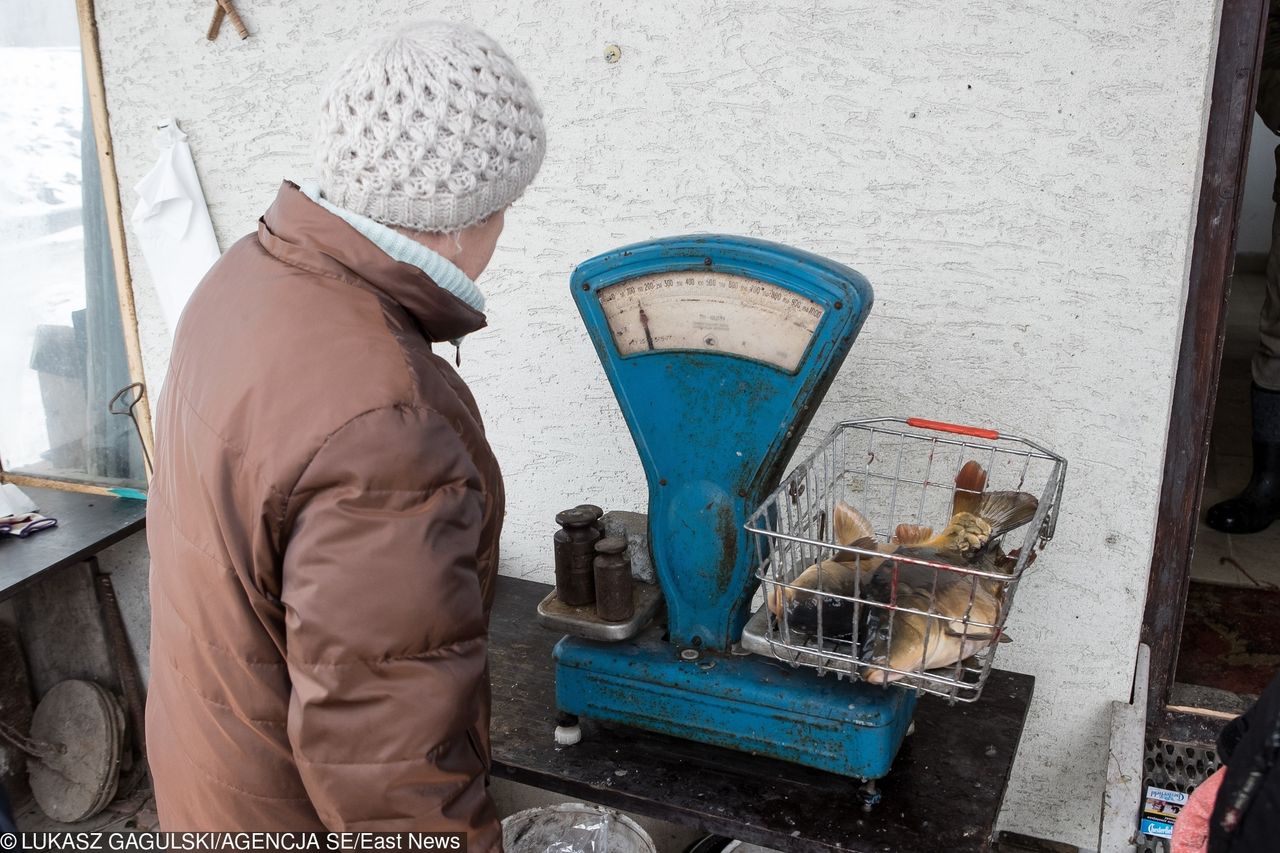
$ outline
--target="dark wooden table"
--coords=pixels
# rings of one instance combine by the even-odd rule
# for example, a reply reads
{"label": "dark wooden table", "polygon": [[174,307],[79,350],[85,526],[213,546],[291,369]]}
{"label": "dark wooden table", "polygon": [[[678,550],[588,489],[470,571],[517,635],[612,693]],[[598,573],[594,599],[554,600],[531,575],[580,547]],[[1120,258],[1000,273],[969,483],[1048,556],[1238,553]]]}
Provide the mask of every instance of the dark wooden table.
{"label": "dark wooden table", "polygon": [[994,670],[978,703],[952,706],[931,697],[922,697],[915,717],[916,733],[906,742],[890,775],[880,782],[884,800],[868,814],[861,810],[855,781],[779,761],[623,727],[582,721],[584,739],[576,746],[559,748],[554,745],[555,708],[552,648],[559,636],[536,625],[536,607],[550,586],[506,577],[499,580],[491,627],[490,651],[493,685],[492,749],[496,776],[548,790],[785,851],[987,851],[1031,698],[1033,677]]}
{"label": "dark wooden table", "polygon": [[59,490],[22,486],[22,490],[38,506],[40,513],[58,519],[57,527],[35,533],[24,539],[0,535],[0,599],[10,596],[45,573],[82,560],[144,528],[147,502]]}

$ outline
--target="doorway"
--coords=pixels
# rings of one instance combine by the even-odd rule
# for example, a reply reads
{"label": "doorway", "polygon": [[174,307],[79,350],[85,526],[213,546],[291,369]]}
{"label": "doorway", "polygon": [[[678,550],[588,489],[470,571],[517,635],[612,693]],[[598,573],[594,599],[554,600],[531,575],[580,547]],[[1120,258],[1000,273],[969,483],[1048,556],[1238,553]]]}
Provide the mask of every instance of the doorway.
{"label": "doorway", "polygon": [[[1250,462],[1249,361],[1257,342],[1258,312],[1265,281],[1255,260],[1237,264],[1237,237],[1244,199],[1275,174],[1254,165],[1254,187],[1247,186],[1258,74],[1267,20],[1268,0],[1224,0],[1187,302],[1175,384],[1160,507],[1142,637],[1152,650],[1148,712],[1157,737],[1175,728],[1207,735],[1245,708],[1280,665],[1267,651],[1274,630],[1275,652],[1280,654],[1280,629],[1273,629],[1280,601],[1280,527],[1251,537],[1223,535],[1203,525],[1205,509],[1244,486]],[[1278,140],[1264,127],[1258,137],[1259,154],[1271,152]]]}
{"label": "doorway", "polygon": [[[1250,218],[1260,212],[1250,207],[1274,207],[1270,191],[1275,167],[1259,169],[1258,148],[1266,149],[1265,168],[1279,139],[1259,123],[1255,128],[1238,247],[1226,313],[1225,332],[1207,462],[1171,704],[1237,714],[1248,707],[1280,668],[1280,521],[1260,532],[1244,535],[1219,532],[1204,522],[1208,508],[1238,493],[1249,480],[1252,465],[1251,436],[1250,363],[1258,342],[1258,318],[1266,286],[1263,268],[1270,238],[1270,221],[1261,237],[1249,231]],[[1266,182],[1264,198],[1258,200],[1257,184]]]}

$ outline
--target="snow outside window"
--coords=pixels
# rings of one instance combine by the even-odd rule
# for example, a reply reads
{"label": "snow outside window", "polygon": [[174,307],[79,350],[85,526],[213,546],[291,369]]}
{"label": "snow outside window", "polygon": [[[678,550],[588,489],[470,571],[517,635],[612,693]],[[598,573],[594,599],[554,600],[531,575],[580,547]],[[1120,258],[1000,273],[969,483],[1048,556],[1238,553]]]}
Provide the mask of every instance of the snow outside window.
{"label": "snow outside window", "polygon": [[0,199],[0,463],[5,471],[50,478],[137,485],[144,480],[141,445],[131,419],[107,412],[112,397],[130,383],[92,121],[86,94],[75,0],[0,0]]}

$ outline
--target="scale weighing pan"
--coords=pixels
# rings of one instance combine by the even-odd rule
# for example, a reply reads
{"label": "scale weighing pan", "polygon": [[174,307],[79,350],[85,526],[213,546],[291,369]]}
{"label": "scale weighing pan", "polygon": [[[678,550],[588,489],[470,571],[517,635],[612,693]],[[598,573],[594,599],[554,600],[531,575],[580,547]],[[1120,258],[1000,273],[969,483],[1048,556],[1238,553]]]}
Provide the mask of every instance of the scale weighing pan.
{"label": "scale weighing pan", "polygon": [[758,583],[744,522],[778,483],[816,409],[853,344],[872,303],[872,288],[856,270],[809,253],[752,238],[705,235],[667,238],[621,248],[583,262],[572,275],[571,291],[632,435],[649,485],[649,548],[667,607],[667,623],[620,644],[567,636],[555,647],[557,700],[565,730],[580,715],[764,754],[868,780],[885,775],[909,725],[915,693],[823,678],[816,673],[735,651]]}

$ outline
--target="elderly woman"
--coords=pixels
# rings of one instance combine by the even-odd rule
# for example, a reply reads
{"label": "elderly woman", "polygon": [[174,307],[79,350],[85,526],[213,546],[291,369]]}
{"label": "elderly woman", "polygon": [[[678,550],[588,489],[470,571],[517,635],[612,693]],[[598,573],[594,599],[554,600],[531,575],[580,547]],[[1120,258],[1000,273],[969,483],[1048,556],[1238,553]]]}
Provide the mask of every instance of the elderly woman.
{"label": "elderly woman", "polygon": [[469,27],[436,23],[387,37],[349,58],[326,91],[316,146],[319,180],[302,186],[286,182],[258,225],[215,265],[184,310],[158,412],[156,473],[148,514],[153,620],[147,742],[161,826],[168,830],[435,830],[469,832],[472,851],[498,847],[499,824],[487,790],[489,704],[486,641],[504,502],[500,473],[469,389],[435,348],[485,326],[484,298],[474,282],[493,254],[505,213],[536,175],[546,146],[539,107],[524,77],[495,41]]}

